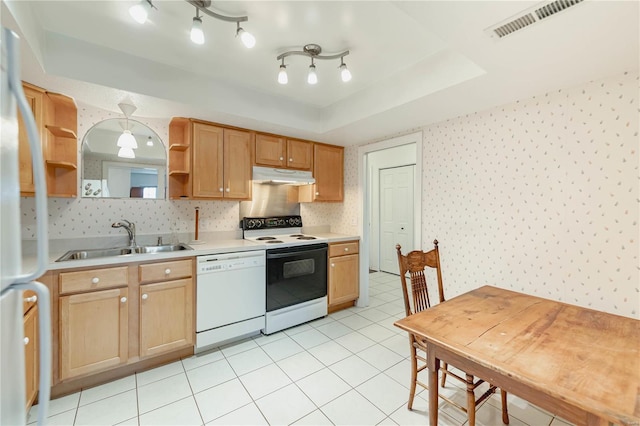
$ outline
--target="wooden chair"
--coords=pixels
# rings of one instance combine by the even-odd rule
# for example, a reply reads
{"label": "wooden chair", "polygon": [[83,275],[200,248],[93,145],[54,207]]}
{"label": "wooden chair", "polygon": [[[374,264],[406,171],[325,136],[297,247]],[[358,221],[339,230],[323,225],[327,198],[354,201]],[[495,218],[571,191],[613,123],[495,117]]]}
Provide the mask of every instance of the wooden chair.
{"label": "wooden chair", "polygon": [[[427,267],[435,269],[437,277],[438,302],[445,302],[438,246],[438,241],[434,240],[434,249],[427,252],[418,250],[412,251],[405,256],[401,252],[401,247],[398,243],[396,246],[406,314],[408,316],[426,309],[431,306],[426,278],[424,272]],[[496,392],[496,387],[492,385],[479,398],[475,397],[475,389],[483,383],[481,379],[475,380],[473,375],[465,374],[464,378],[454,373],[449,371],[446,363],[442,363],[440,370],[442,376],[440,385],[444,387],[448,375],[466,384],[467,406],[465,407],[455,402],[443,395],[439,395],[441,398],[467,413],[470,426],[474,426],[476,406]],[[426,354],[426,342],[409,332],[411,352],[411,365],[412,369],[410,393],[408,403],[408,407],[411,411],[415,394],[416,384],[428,389],[427,385],[418,380],[418,373],[426,369],[426,355],[417,354],[419,350]],[[508,425],[509,419],[507,409],[506,392],[501,389],[502,415],[502,422]],[[407,285],[406,276],[408,272],[411,286]],[[413,303],[413,312],[410,301],[409,292]],[[421,366],[417,366],[419,361],[423,362]]]}

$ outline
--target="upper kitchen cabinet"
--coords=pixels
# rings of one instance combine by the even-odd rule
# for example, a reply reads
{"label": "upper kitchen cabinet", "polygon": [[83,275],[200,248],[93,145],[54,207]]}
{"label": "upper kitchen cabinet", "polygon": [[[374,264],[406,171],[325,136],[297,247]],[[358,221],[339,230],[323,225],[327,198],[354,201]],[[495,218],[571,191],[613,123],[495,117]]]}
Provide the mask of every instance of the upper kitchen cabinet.
{"label": "upper kitchen cabinet", "polygon": [[[33,112],[38,132],[41,138],[42,147],[45,164],[48,195],[52,197],[75,197],[77,193],[77,109],[73,99],[56,93],[46,92],[45,90],[27,83],[23,83],[23,87],[27,101]],[[19,112],[19,160],[20,190],[22,196],[33,196],[35,190],[31,155],[26,130],[22,116]]]}
{"label": "upper kitchen cabinet", "polygon": [[250,131],[227,128],[203,122],[180,118],[174,118],[170,124],[169,191],[170,198],[217,199],[227,199],[248,200],[251,196],[251,181],[252,135]]}
{"label": "upper kitchen cabinet", "polygon": [[344,147],[314,143],[314,145],[314,162],[313,175],[315,179],[315,184],[308,189],[303,187],[300,190],[300,202],[318,201],[335,202],[342,202],[344,194]]}
{"label": "upper kitchen cabinet", "polygon": [[313,166],[313,143],[309,142],[291,139],[286,139],[280,136],[263,134],[257,133],[255,140],[255,165],[280,168],[287,168],[311,171]]}

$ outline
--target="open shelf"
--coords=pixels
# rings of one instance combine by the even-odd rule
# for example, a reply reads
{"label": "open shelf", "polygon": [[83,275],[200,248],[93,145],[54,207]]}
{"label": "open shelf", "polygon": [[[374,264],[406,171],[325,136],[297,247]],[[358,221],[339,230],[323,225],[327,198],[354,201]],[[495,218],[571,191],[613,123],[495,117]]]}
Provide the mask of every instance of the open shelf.
{"label": "open shelf", "polygon": [[69,138],[77,139],[77,136],[74,130],[58,126],[51,125],[47,125],[45,126],[54,136],[58,137]]}
{"label": "open shelf", "polygon": [[184,151],[188,149],[190,145],[186,144],[181,144],[175,143],[177,144],[172,144],[169,146],[169,150],[180,151]]}
{"label": "open shelf", "polygon": [[62,168],[72,170],[76,170],[77,168],[76,164],[69,162],[62,161],[46,160],[45,163],[49,166],[60,168]]}

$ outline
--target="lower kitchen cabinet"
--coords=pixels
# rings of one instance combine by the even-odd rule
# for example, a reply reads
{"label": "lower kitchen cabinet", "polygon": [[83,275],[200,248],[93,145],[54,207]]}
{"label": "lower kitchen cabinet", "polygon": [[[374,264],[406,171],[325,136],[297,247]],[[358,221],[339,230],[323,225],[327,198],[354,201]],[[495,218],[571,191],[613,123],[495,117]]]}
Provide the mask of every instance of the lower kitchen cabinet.
{"label": "lower kitchen cabinet", "polygon": [[146,357],[169,351],[193,344],[194,329],[193,324],[193,282],[192,278],[180,280],[141,285],[140,290],[140,357]]}
{"label": "lower kitchen cabinet", "polygon": [[346,242],[333,243],[329,245],[328,300],[330,312],[354,305],[352,304],[359,296],[359,241],[350,241]]}
{"label": "lower kitchen cabinet", "polygon": [[116,288],[112,289],[64,296],[59,297],[60,311],[60,380],[66,379],[99,371],[125,363],[128,357],[128,288]]}
{"label": "lower kitchen cabinet", "polygon": [[37,326],[38,316],[38,307],[36,305],[30,307],[28,311],[24,316],[24,331],[25,359],[26,381],[26,406],[28,411],[38,394],[39,368],[38,370],[39,357],[38,324]]}

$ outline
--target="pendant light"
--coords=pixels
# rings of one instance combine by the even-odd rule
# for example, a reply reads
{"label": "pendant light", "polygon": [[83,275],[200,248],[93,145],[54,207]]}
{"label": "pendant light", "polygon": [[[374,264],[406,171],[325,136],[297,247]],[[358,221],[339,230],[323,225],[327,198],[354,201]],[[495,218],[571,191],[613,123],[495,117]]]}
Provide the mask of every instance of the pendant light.
{"label": "pendant light", "polygon": [[117,141],[117,146],[121,148],[118,153],[118,157],[129,158],[135,158],[135,154],[133,150],[138,148],[137,142],[130,130],[128,119],[137,108],[132,104],[121,102],[118,105],[125,117],[125,125],[123,129],[123,132],[119,137]]}
{"label": "pendant light", "polygon": [[314,59],[312,56],[311,60],[311,64],[309,68],[307,79],[308,84],[313,85],[317,84],[318,80],[317,74],[316,72],[316,68],[314,64]]}
{"label": "pendant light", "polygon": [[131,159],[135,158],[135,154],[132,148],[122,147],[121,147],[118,152],[118,157]]}
{"label": "pendant light", "polygon": [[200,45],[204,44],[205,40],[204,33],[202,27],[202,20],[199,15],[199,10],[200,9],[196,8],[196,15],[193,19],[191,31],[190,36],[192,42]]}
{"label": "pendant light", "polygon": [[278,76],[278,83],[284,85],[288,83],[288,76],[286,70],[286,66],[284,63],[284,58],[282,59],[282,63],[280,66],[280,70]]}
{"label": "pendant light", "polygon": [[237,22],[237,26],[236,37],[240,36],[241,40],[245,47],[249,48],[253,48],[256,44],[256,40],[254,36],[250,33],[246,31],[241,27],[240,26],[240,22]]}
{"label": "pendant light", "polygon": [[339,68],[341,72],[341,78],[343,82],[347,82],[351,80],[352,77],[351,74],[343,60],[343,57],[341,57],[341,64]]}
{"label": "pendant light", "polygon": [[141,0],[140,2],[130,7],[129,12],[133,19],[140,24],[144,24],[147,20],[150,9],[154,7],[150,0]]}

